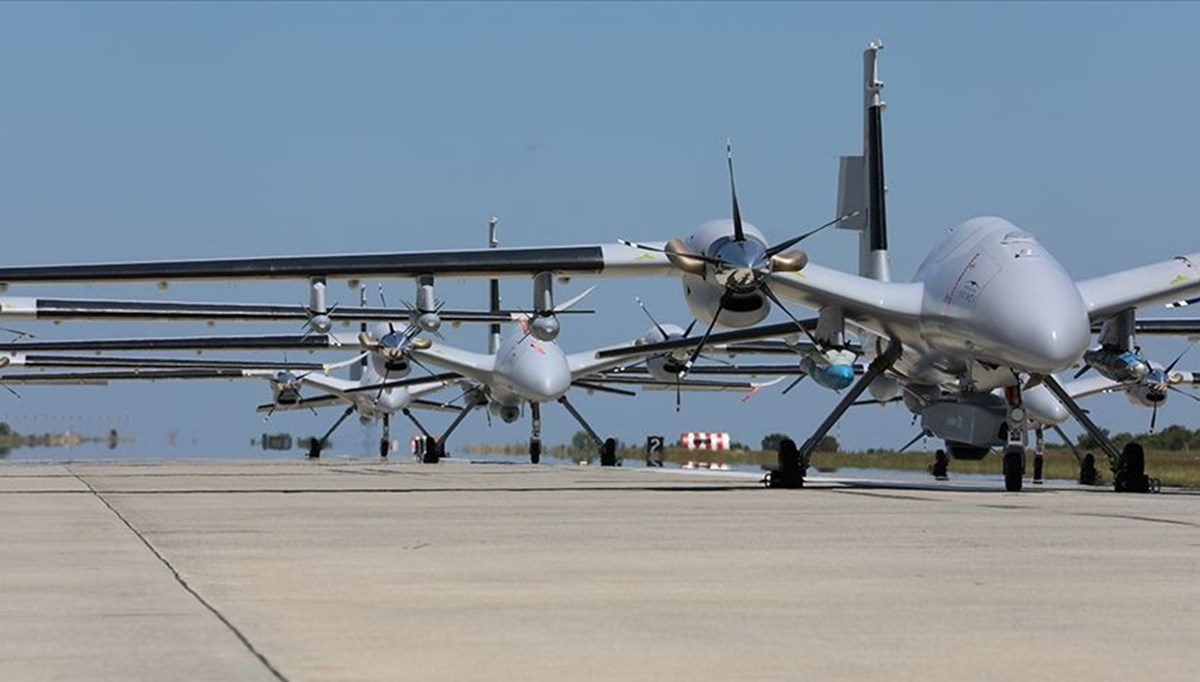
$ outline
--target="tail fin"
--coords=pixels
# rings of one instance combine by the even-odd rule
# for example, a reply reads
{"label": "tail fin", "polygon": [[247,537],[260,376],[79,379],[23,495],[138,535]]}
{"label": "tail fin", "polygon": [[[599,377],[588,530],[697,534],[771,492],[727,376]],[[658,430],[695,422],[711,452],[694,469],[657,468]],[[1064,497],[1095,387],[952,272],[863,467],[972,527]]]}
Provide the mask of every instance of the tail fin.
{"label": "tail fin", "polygon": [[[500,283],[498,279],[489,279],[489,311],[493,313],[499,312],[501,304],[500,289]],[[498,352],[501,334],[501,327],[499,323],[493,323],[489,325],[488,352],[493,355]],[[489,248],[495,248],[499,245],[497,232],[498,218],[492,217],[489,221]]]}
{"label": "tail fin", "polygon": [[[349,376],[351,381],[361,381],[364,374],[364,370],[369,361],[368,356],[365,353],[359,362],[355,363],[350,367]],[[366,284],[360,284],[360,307],[365,307],[367,302],[366,297]],[[365,320],[360,323],[360,339],[367,333],[367,324]]]}
{"label": "tail fin", "polygon": [[890,282],[889,256],[887,243],[886,210],[882,139],[882,113],[886,107],[881,97],[883,83],[878,76],[878,55],[883,46],[881,42],[871,42],[864,52],[864,142],[862,156],[844,156],[840,158],[839,171],[837,216],[866,208],[865,213],[842,222],[838,228],[858,231],[860,235],[859,260],[859,275]]}

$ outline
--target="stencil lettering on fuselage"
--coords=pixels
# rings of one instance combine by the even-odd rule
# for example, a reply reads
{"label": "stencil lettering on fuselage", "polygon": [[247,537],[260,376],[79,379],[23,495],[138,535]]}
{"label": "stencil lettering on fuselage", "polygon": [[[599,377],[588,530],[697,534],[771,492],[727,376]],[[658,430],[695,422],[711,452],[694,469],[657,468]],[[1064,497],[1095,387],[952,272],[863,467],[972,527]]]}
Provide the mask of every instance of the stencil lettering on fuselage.
{"label": "stencil lettering on fuselage", "polygon": [[983,290],[1000,272],[1000,265],[986,251],[980,250],[968,259],[963,269],[959,274],[953,286],[944,297],[943,301],[945,308],[944,312],[948,313],[953,308],[973,308],[978,297]]}

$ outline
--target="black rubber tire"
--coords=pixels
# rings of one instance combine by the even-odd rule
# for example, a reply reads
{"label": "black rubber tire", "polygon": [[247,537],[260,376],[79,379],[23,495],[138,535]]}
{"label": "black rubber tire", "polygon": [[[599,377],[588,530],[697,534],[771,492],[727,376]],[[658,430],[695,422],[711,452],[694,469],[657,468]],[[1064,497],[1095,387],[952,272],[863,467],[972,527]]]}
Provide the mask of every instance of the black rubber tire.
{"label": "black rubber tire", "polygon": [[443,445],[438,443],[431,438],[428,438],[426,443],[425,450],[422,459],[422,463],[429,464],[437,464],[444,455]]}
{"label": "black rubber tire", "polygon": [[600,451],[600,463],[602,467],[616,467],[616,440],[613,438],[607,438],[603,444]]}
{"label": "black rubber tire", "polygon": [[1137,492],[1142,493],[1149,492],[1150,488],[1149,480],[1145,473],[1145,457],[1143,447],[1138,442],[1130,442],[1123,449],[1120,457],[1118,470],[1115,481],[1114,488],[1117,492]]}
{"label": "black rubber tire", "polygon": [[532,464],[536,464],[540,463],[540,459],[542,452],[542,443],[538,440],[530,439],[529,448],[530,461]]}
{"label": "black rubber tire", "polygon": [[948,468],[950,458],[946,451],[942,449],[938,449],[935,454],[935,461],[931,470],[932,475],[938,480],[948,480]]}
{"label": "black rubber tire", "polygon": [[1080,464],[1080,472],[1078,482],[1082,485],[1096,485],[1100,476],[1095,466],[1095,459],[1093,454],[1087,452],[1084,456]]}
{"label": "black rubber tire", "polygon": [[319,441],[313,440],[310,445],[307,456],[310,459],[319,459],[321,454],[322,449]]}
{"label": "black rubber tire", "polygon": [[770,475],[770,483],[772,487],[791,488],[801,488],[804,484],[804,468],[801,461],[799,451],[793,439],[785,438],[779,442],[777,457],[778,470]]}
{"label": "black rubber tire", "polygon": [[1022,491],[1025,465],[1025,455],[1024,448],[1017,446],[1008,446],[1005,450],[1003,456],[1003,467],[1006,492],[1018,492]]}

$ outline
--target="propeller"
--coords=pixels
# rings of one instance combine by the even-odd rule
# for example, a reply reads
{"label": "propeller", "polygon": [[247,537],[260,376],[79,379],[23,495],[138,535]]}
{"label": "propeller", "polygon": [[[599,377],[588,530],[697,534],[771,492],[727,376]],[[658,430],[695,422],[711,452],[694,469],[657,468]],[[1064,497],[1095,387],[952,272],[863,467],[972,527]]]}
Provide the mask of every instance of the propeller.
{"label": "propeller", "polygon": [[732,297],[760,293],[781,309],[817,348],[823,347],[812,334],[786,307],[768,284],[769,274],[780,272],[796,272],[802,270],[808,262],[807,253],[787,250],[823,230],[862,213],[864,208],[837,217],[815,228],[771,246],[746,233],[737,197],[731,140],[726,140],[726,146],[732,214],[733,237],[720,237],[708,245],[706,253],[691,252],[682,240],[672,239],[661,248],[619,239],[622,244],[643,250],[664,253],[673,266],[682,271],[708,279],[724,286],[726,290],[719,300],[717,309],[706,332],[684,367],[685,373],[699,356],[720,315],[732,303]]}
{"label": "propeller", "polygon": [[1155,372],[1151,375],[1158,380],[1150,382],[1150,393],[1161,396],[1161,398],[1153,401],[1149,432],[1154,433],[1159,405],[1166,399],[1168,392],[1173,390],[1184,394],[1196,400],[1200,399],[1171,385],[1173,381],[1172,371],[1187,353],[1196,345],[1193,341],[1175,359],[1160,372]]}

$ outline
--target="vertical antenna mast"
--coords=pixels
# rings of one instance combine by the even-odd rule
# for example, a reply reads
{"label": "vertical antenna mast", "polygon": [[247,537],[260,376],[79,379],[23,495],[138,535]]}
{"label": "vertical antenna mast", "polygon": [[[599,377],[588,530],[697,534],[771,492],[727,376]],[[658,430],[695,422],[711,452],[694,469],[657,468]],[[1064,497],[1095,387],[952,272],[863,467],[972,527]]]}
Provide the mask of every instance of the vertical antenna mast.
{"label": "vertical antenna mast", "polygon": [[[501,304],[500,291],[500,283],[498,279],[489,279],[489,311],[493,313],[499,312]],[[501,328],[499,323],[494,322],[489,325],[488,348],[489,354],[496,354],[499,348]],[[488,222],[488,248],[497,248],[499,244],[497,229],[499,218],[492,216]]]}

